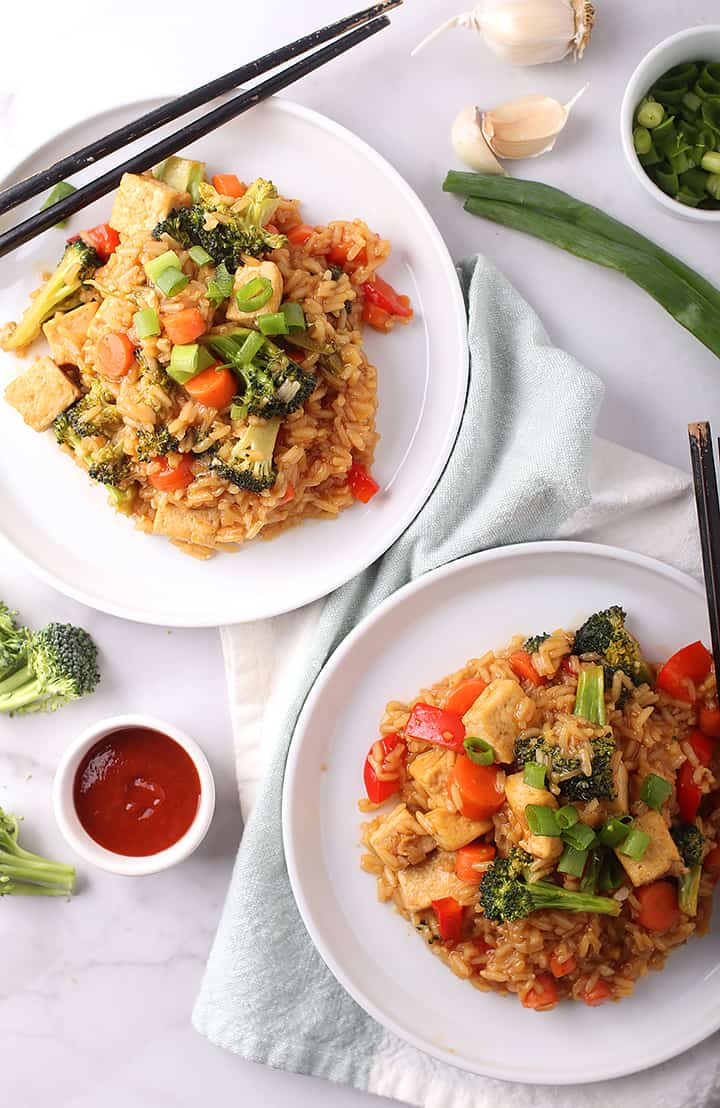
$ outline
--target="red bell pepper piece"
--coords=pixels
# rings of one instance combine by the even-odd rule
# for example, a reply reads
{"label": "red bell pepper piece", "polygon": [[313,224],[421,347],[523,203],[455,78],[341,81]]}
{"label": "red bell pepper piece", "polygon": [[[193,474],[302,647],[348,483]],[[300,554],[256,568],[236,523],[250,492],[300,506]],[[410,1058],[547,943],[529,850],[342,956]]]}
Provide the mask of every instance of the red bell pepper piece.
{"label": "red bell pepper piece", "polygon": [[[372,746],[365,761],[363,775],[365,787],[369,800],[378,804],[382,803],[400,789],[402,782],[402,777],[397,777],[386,779],[379,778],[370,762],[370,755],[376,744]],[[404,740],[397,734],[393,733],[378,740],[382,748],[383,759]]]}
{"label": "red bell pepper piece", "polygon": [[117,231],[108,224],[105,223],[83,232],[80,237],[96,250],[101,259],[107,260],[116,249],[120,241],[120,237]]}
{"label": "red bell pepper piece", "polygon": [[432,901],[432,906],[436,914],[441,938],[446,942],[458,942],[462,936],[463,909],[459,902],[450,896],[439,900]]}
{"label": "red bell pepper piece", "polygon": [[461,717],[455,713],[420,702],[413,707],[405,729],[406,737],[431,743],[455,751],[462,752],[466,732]]}
{"label": "red bell pepper piece", "polygon": [[354,498],[364,503],[368,503],[376,494],[379,490],[380,486],[363,466],[357,463],[353,463],[348,471],[347,478],[348,485]]}
{"label": "red bell pepper piece", "polygon": [[702,683],[709,674],[713,656],[699,640],[678,651],[670,657],[660,670],[657,677],[657,687],[675,699],[691,703],[695,698],[689,688],[690,683],[696,686]]}
{"label": "red bell pepper piece", "polygon": [[522,679],[529,680],[534,686],[540,686],[546,683],[546,678],[540,676],[534,666],[531,655],[526,651],[517,651],[510,655],[508,661],[514,673]]}
{"label": "red bell pepper piece", "polygon": [[363,307],[362,320],[376,330],[382,333],[389,333],[393,328],[394,324],[394,320],[391,314],[378,306],[367,301]]}
{"label": "red bell pepper piece", "polygon": [[408,319],[412,318],[413,314],[409,299],[405,296],[401,296],[390,284],[376,273],[372,280],[362,286],[366,300],[392,315],[398,317]]}
{"label": "red bell pepper piece", "polygon": [[698,713],[698,723],[700,728],[703,733],[713,738],[720,738],[720,707],[704,704],[700,706]]}
{"label": "red bell pepper piece", "polygon": [[315,232],[315,227],[302,223],[300,223],[287,232],[287,237],[290,242],[296,245],[303,245]]}
{"label": "red bell pepper piece", "polygon": [[[703,795],[699,787],[694,780],[695,766],[686,760],[680,767],[678,772],[676,790],[681,819],[687,823],[691,823],[695,820]],[[705,767],[709,766],[713,751],[713,745],[710,739],[697,729],[691,733],[685,741],[691,746],[700,764]]]}

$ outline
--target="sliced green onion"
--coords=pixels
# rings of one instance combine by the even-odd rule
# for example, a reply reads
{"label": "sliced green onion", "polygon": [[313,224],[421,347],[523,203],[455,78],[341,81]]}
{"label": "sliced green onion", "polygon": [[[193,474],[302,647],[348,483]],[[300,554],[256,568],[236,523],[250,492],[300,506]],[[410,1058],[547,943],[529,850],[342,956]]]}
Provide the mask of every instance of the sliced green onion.
{"label": "sliced green onion", "polygon": [[238,307],[243,312],[255,312],[264,306],[272,298],[273,290],[271,281],[265,277],[255,277],[245,284],[236,292],[235,297]]}
{"label": "sliced green onion", "polygon": [[706,181],[706,191],[717,200],[720,200],[720,174],[711,174]]}
{"label": "sliced green onion", "polygon": [[234,278],[223,261],[216,267],[214,279],[208,282],[207,298],[212,304],[217,305],[231,296],[234,284]]}
{"label": "sliced green onion", "polygon": [[708,151],[703,156],[700,162],[701,168],[707,172],[713,174],[720,174],[720,152],[716,151]]}
{"label": "sliced green onion", "polygon": [[247,405],[240,403],[232,403],[230,410],[230,416],[231,420],[246,420],[248,413]]}
{"label": "sliced green onion", "polygon": [[536,762],[529,762],[525,765],[524,772],[524,783],[534,788],[541,789],[545,787],[546,773],[546,766]]}
{"label": "sliced green onion", "polygon": [[650,132],[645,126],[637,126],[633,132],[633,143],[637,154],[644,155],[649,153],[653,145]]}
{"label": "sliced green onion", "polygon": [[157,279],[165,270],[170,269],[180,270],[181,266],[180,260],[177,254],[173,251],[166,251],[166,252],[144,264],[144,269],[148,279],[157,284]]}
{"label": "sliced green onion", "polygon": [[693,113],[697,113],[699,108],[701,107],[702,102],[701,98],[692,91],[687,91],[683,97],[682,103],[686,107]]}
{"label": "sliced green onion", "polygon": [[492,765],[495,761],[495,752],[493,747],[487,741],[477,737],[469,736],[464,741],[463,745],[467,756],[472,763],[479,765]]}
{"label": "sliced green onion", "polygon": [[556,813],[557,823],[564,832],[577,823],[579,819],[579,813],[576,807],[571,804],[562,806]]}
{"label": "sliced green onion", "polygon": [[[76,188],[71,184],[62,180],[56,184],[48,195],[41,207],[39,211],[43,211],[75,192]],[[55,226],[59,228],[64,228],[69,220],[65,219],[58,222]]]}
{"label": "sliced green onion", "polygon": [[591,853],[590,861],[585,870],[580,886],[580,891],[595,895],[602,866],[602,854],[596,850]]}
{"label": "sliced green onion", "polygon": [[650,842],[650,835],[636,828],[631,828],[623,844],[618,848],[619,852],[635,861],[640,860],[645,853]]}
{"label": "sliced green onion", "polygon": [[198,245],[195,245],[188,250],[189,256],[196,265],[201,266],[213,263],[213,259],[204,248]]}
{"label": "sliced green onion", "polygon": [[142,339],[155,336],[159,336],[161,332],[161,327],[159,317],[153,308],[146,308],[135,313],[133,317],[133,323],[139,338]]}
{"label": "sliced green onion", "polygon": [[638,109],[636,117],[637,122],[641,127],[651,129],[655,128],[663,121],[665,114],[663,106],[659,103],[647,100],[642,103]]}
{"label": "sliced green onion", "polygon": [[284,313],[280,312],[257,316],[257,324],[262,334],[270,336],[273,335],[288,334],[289,328]]}
{"label": "sliced green onion", "polygon": [[578,850],[586,851],[596,840],[596,835],[592,828],[581,822],[579,822],[562,831],[562,837],[564,842]]}
{"label": "sliced green onion", "polygon": [[213,356],[203,347],[198,344],[190,344],[188,345],[177,345],[172,348],[170,363],[167,369],[168,375],[182,386],[193,377],[215,363]]}
{"label": "sliced green onion", "polygon": [[264,344],[265,340],[263,335],[255,331],[251,331],[244,340],[233,359],[236,362],[241,365],[246,365],[250,363]]}
{"label": "sliced green onion", "polygon": [[588,850],[577,849],[570,845],[566,845],[557,867],[559,872],[563,873],[576,877],[581,877],[585,869],[588,857]]}
{"label": "sliced green onion", "polygon": [[650,773],[645,778],[642,783],[640,794],[640,800],[650,807],[659,810],[673,791],[672,785],[664,778],[654,773]]}
{"label": "sliced green onion", "polygon": [[282,304],[280,310],[284,315],[289,329],[295,329],[306,330],[307,326],[304,313],[300,304],[296,302],[289,301]]}
{"label": "sliced green onion", "polygon": [[180,270],[172,267],[163,270],[159,275],[155,281],[156,286],[168,297],[174,297],[188,285],[189,281],[189,277]]}
{"label": "sliced green onion", "polygon": [[525,808],[525,815],[530,829],[533,834],[545,837],[560,837],[561,830],[558,824],[555,811],[547,806],[541,805],[528,804]]}
{"label": "sliced green onion", "polygon": [[599,883],[601,892],[606,893],[614,892],[623,882],[625,874],[621,864],[613,852],[609,852],[604,859],[601,869]]}
{"label": "sliced green onion", "polygon": [[600,841],[605,845],[612,848],[620,845],[627,837],[629,833],[631,821],[629,817],[610,817],[603,825],[599,832]]}

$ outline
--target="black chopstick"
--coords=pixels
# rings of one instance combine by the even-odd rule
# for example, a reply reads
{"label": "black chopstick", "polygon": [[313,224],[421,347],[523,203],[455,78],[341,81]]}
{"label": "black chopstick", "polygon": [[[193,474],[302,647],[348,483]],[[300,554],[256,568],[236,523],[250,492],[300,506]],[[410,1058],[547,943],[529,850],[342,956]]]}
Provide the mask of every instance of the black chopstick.
{"label": "black chopstick", "polygon": [[225,123],[241,114],[380,31],[391,23],[386,15],[356,29],[254,87],[227,101],[209,113],[193,121],[181,129],[44,210],[27,219],[0,236],[0,258],[49,228],[115,189],[119,184],[124,173],[141,173],[185,146],[203,137]]}
{"label": "black chopstick", "polygon": [[370,21],[401,5],[404,0],[385,0],[285,45],[151,111],[40,171],[0,192],[0,214],[5,212],[114,152],[125,147],[164,125],[286,62]]}
{"label": "black chopstick", "polygon": [[688,428],[702,555],[712,645],[716,674],[720,674],[720,507],[712,439],[709,422],[691,423]]}

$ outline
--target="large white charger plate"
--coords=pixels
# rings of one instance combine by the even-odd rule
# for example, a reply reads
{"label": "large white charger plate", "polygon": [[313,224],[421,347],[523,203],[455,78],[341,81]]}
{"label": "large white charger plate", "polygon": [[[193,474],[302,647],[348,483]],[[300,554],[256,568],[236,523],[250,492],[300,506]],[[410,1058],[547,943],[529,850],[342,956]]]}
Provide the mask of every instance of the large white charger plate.
{"label": "large white charger plate", "polygon": [[691,640],[709,637],[703,589],[690,578],[658,562],[610,547],[553,542],[515,546],[465,558],[420,578],[393,595],[347,637],[323,671],[305,703],[292,742],[284,784],[283,811],[284,844],[291,883],[304,923],[327,966],[358,1004],[390,1031],[436,1058],[478,1074],[534,1084],[584,1083],[633,1073],[679,1054],[720,1027],[720,926],[672,954],[664,970],[639,981],[632,997],[597,1009],[569,1002],[544,1015],[523,1009],[517,998],[481,993],[458,979],[427,949],[409,924],[388,905],[377,902],[374,878],[360,870],[358,798],[363,795],[362,766],[387,700],[408,699],[472,657],[505,643],[513,634],[576,626],[591,612],[618,602],[627,609],[631,626],[652,659],[660,660]]}
{"label": "large white charger plate", "polygon": [[[393,255],[382,273],[413,300],[417,318],[387,336],[370,331],[365,340],[369,358],[378,368],[378,444],[373,472],[382,489],[369,506],[357,504],[334,521],[309,520],[270,542],[254,542],[235,554],[221,554],[203,564],[181,553],[164,538],[143,535],[106,505],[104,489],[93,486],[54,443],[51,431],[41,436],[26,428],[15,411],[0,400],[0,433],[5,461],[0,471],[0,532],[40,577],[55,588],[95,608],[130,619],[164,625],[207,626],[260,619],[297,608],[337,588],[383,554],[415,517],[439,479],[456,438],[467,389],[466,321],[462,296],[454,267],[439,232],[418,197],[388,162],[354,134],[319,114],[283,99],[272,99],[182,151],[207,162],[211,172],[232,171],[244,178],[272,177],[282,194],[301,198],[303,218],[312,223],[359,217],[393,243]],[[2,261],[0,320],[17,319],[42,271],[51,268],[62,251],[65,235],[108,219],[112,199],[106,197],[71,219],[68,231],[52,230]],[[48,143],[15,170],[12,177],[25,176],[158,104],[154,101],[123,107],[88,120]],[[24,368],[16,358],[4,353],[0,357],[0,385]],[[99,174],[97,167],[76,178],[81,182]],[[28,216],[38,203],[17,211]],[[39,342],[30,354],[43,352]]]}

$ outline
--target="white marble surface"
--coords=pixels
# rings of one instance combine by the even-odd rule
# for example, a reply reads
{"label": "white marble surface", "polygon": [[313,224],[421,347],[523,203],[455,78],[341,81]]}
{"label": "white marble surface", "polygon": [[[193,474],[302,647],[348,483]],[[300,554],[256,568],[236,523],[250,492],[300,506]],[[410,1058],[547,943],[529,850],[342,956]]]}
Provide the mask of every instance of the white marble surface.
{"label": "white marble surface", "polygon": [[[168,874],[142,880],[121,879],[82,868],[79,894],[72,903],[4,901],[0,910],[3,972],[0,982],[0,1049],[3,1101],[18,1108],[153,1105],[163,1108],[241,1103],[345,1108],[381,1103],[372,1097],[252,1066],[211,1047],[189,1026],[189,1015],[224,893],[241,829],[232,772],[232,754],[218,639],[214,632],[174,632],[145,628],[91,613],[40,586],[11,555],[1,551],[0,590],[31,620],[74,618],[94,632],[103,652],[104,685],[92,699],[48,719],[0,721],[0,803],[27,816],[26,841],[40,850],[67,856],[49,810],[53,766],[67,738],[94,718],[119,711],[147,711],[173,720],[199,739],[211,759],[218,783],[218,812],[208,840],[194,858]],[[719,230],[685,224],[650,206],[627,172],[617,140],[617,117],[624,83],[642,54],[661,37],[691,23],[711,22],[717,10],[712,0],[658,0],[651,6],[619,0],[597,0],[600,21],[584,62],[517,72],[501,65],[468,33],[455,32],[411,64],[407,50],[427,29],[454,12],[463,0],[407,0],[393,27],[351,56],[296,86],[292,96],[353,128],[389,158],[421,193],[456,256],[482,249],[501,266],[540,312],[553,336],[604,377],[608,392],[600,429],[608,437],[686,467],[686,422],[709,417],[720,427],[718,362],[631,284],[540,244],[466,216],[438,185],[451,163],[446,127],[460,105],[474,101],[489,106],[515,94],[537,90],[566,98],[587,80],[592,85],[551,158],[519,166],[515,172],[557,183],[625,218],[720,282]],[[48,0],[3,8],[3,58],[0,73],[0,174],[42,140],[88,114],[119,102],[184,89],[352,9],[352,0],[315,0],[311,5],[272,0],[225,9],[226,34],[202,45],[198,4],[180,0],[170,7],[145,0],[76,0],[71,9]],[[89,77],[76,84],[72,63],[85,55]]]}

